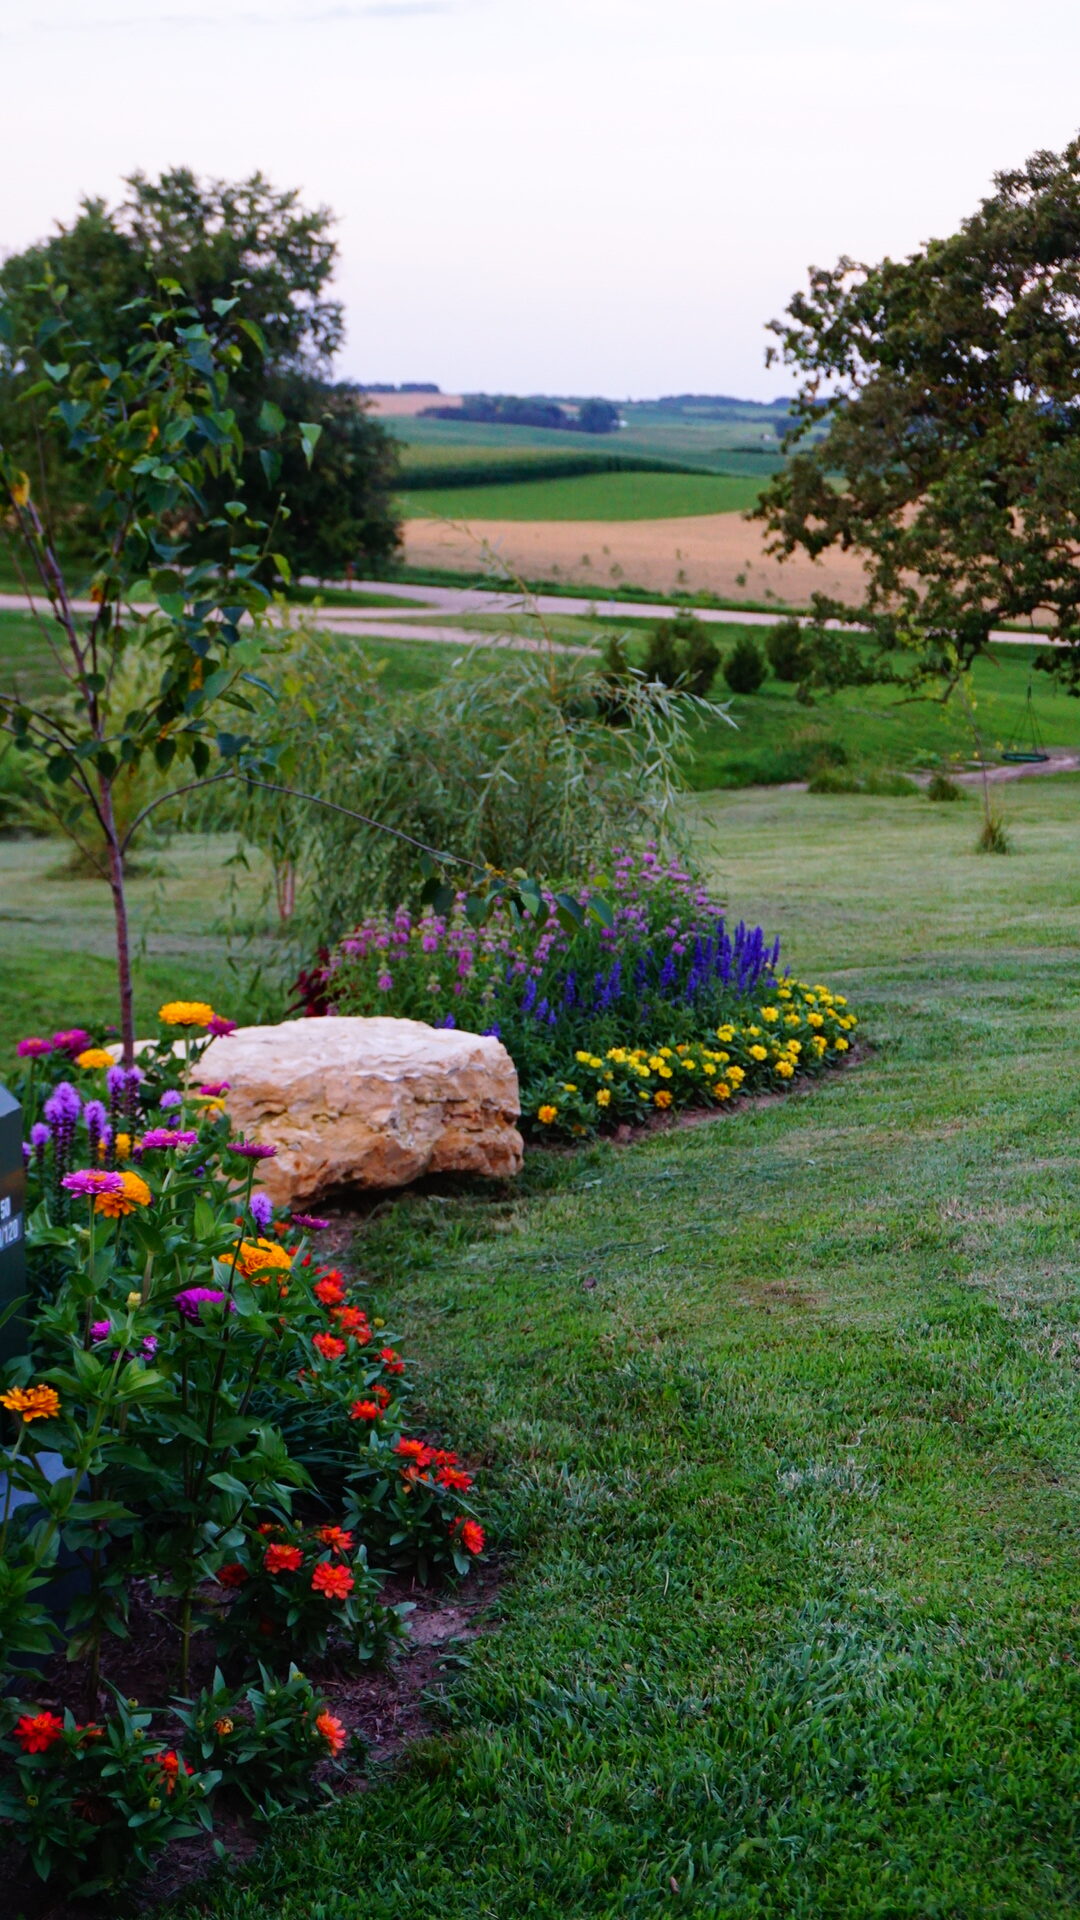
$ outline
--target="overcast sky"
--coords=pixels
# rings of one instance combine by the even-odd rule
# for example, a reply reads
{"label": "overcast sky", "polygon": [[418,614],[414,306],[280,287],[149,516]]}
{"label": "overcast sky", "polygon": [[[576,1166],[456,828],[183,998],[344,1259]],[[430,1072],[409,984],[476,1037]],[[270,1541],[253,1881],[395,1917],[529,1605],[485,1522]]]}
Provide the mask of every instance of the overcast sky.
{"label": "overcast sky", "polygon": [[1072,0],[655,0],[15,0],[0,0],[5,162],[0,200],[0,248],[15,250],[74,214],[80,194],[117,197],[124,172],[182,164],[226,178],[261,170],[339,214],[339,291],[347,306],[348,338],[338,372],[368,380],[434,379],[448,392],[464,389],[640,396],[693,389],[772,397],[791,382],[763,365],[765,320],[780,311],[810,264],[902,253],[953,227],[988,188],[993,171],[1065,142],[1080,125],[1080,7]]}

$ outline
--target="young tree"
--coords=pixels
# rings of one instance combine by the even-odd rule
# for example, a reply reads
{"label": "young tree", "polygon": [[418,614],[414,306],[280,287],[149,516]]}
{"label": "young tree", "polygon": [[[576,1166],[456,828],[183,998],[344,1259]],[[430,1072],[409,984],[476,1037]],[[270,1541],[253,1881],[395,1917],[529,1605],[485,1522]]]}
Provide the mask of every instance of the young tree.
{"label": "young tree", "polygon": [[[780,343],[768,355],[800,370],[804,381],[793,411],[793,453],[764,491],[755,513],[766,522],[774,553],[853,551],[865,565],[865,591],[850,601],[815,595],[815,615],[851,620],[871,629],[882,675],[917,687],[937,678],[949,689],[985,649],[993,627],[1039,615],[1068,647],[1055,662],[1072,684],[1080,683],[1080,230],[1080,140],[1059,155],[1040,151],[1021,169],[996,175],[995,190],[952,237],[930,243],[906,259],[865,267],[845,258],[832,270],[817,270],[772,328]],[[825,676],[836,683],[858,668],[858,649],[834,646]]]}
{"label": "young tree", "polygon": [[[220,300],[208,326],[172,281],[164,282],[157,305],[139,302],[138,340],[119,358],[105,359],[77,335],[66,313],[65,288],[50,288],[47,311],[28,340],[19,334],[18,315],[0,306],[0,336],[12,367],[23,370],[22,404],[41,403],[43,433],[82,474],[91,552],[83,577],[72,584],[58,551],[50,501],[0,440],[0,498],[27,586],[46,602],[52,619],[40,616],[67,688],[62,698],[31,701],[0,691],[0,720],[20,748],[39,757],[58,822],[109,882],[114,908],[121,1024],[126,1059],[132,1059],[134,1028],[124,863],[134,826],[117,823],[116,788],[151,757],[160,771],[177,770],[173,791],[180,793],[208,778],[215,760],[223,771],[265,763],[247,729],[264,639],[243,617],[260,612],[269,596],[258,575],[265,567],[272,529],[252,516],[235,488],[245,446],[227,397],[229,381],[241,361],[240,338],[260,344],[255,323],[235,316],[236,300]],[[123,664],[134,653],[154,661],[157,671],[148,697],[128,709]],[[210,515],[204,498],[208,485],[222,486],[228,497],[223,515]],[[192,560],[189,549],[212,533],[219,557]],[[309,458],[319,428],[310,424],[299,430]],[[281,422],[271,416],[266,429],[276,436]]]}

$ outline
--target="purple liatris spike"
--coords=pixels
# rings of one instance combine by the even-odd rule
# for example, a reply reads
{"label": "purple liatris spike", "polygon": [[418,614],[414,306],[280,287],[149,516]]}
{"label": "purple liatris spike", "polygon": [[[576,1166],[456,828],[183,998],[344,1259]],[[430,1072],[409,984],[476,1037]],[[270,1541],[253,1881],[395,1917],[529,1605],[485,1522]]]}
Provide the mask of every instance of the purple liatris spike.
{"label": "purple liatris spike", "polygon": [[273,1213],[273,1204],[265,1193],[257,1191],[251,1194],[249,1204],[250,1213],[261,1231],[265,1231],[270,1224]]}

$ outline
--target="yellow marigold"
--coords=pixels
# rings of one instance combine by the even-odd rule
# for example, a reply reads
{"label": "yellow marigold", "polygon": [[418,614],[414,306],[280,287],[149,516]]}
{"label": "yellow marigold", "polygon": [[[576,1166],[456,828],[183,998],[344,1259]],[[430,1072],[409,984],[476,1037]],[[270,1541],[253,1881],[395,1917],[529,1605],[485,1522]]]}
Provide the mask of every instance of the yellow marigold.
{"label": "yellow marigold", "polygon": [[713,1090],[715,1097],[722,1100],[730,1098],[732,1090],[725,1080],[718,1082]]}
{"label": "yellow marigold", "polygon": [[789,1079],[794,1076],[795,1068],[791,1061],[784,1059],[779,1059],[775,1065],[775,1071],[782,1079]]}
{"label": "yellow marigold", "polygon": [[659,1066],[658,1071],[661,1078],[667,1079],[671,1079],[673,1075],[672,1069],[664,1063]]}
{"label": "yellow marigold", "polygon": [[654,1054],[648,1058],[648,1067],[655,1072],[660,1070],[663,1066],[663,1062],[660,1056]]}
{"label": "yellow marigold", "polygon": [[261,1276],[268,1276],[270,1269],[290,1271],[292,1266],[292,1257],[280,1243],[260,1238],[254,1241],[242,1240],[234,1245],[237,1271],[246,1279],[255,1280]]}
{"label": "yellow marigold", "polygon": [[588,1052],[583,1050],[576,1050],[574,1058],[580,1064],[590,1064],[590,1056]]}
{"label": "yellow marigold", "polygon": [[15,1387],[0,1396],[0,1404],[27,1423],[35,1419],[53,1417],[60,1412],[60,1398],[53,1388],[43,1385],[38,1385],[25,1389]]}
{"label": "yellow marigold", "polygon": [[703,1071],[705,1075],[710,1077],[715,1076],[716,1071],[716,1067],[711,1060],[706,1060],[703,1065]]}
{"label": "yellow marigold", "polygon": [[575,1083],[562,1083],[564,1091],[568,1093],[576,1093],[578,1090]]}
{"label": "yellow marigold", "polygon": [[834,1004],[838,1006],[843,1007],[847,1005],[846,997],[842,995],[834,995]]}
{"label": "yellow marigold", "polygon": [[763,1046],[759,1044],[755,1044],[749,1048],[750,1057],[759,1062],[765,1061],[767,1057],[767,1049]]}
{"label": "yellow marigold", "polygon": [[793,1012],[786,1014],[784,1024],[789,1027],[793,1027],[797,1028],[801,1023],[799,1015]]}
{"label": "yellow marigold", "polygon": [[213,1017],[213,1010],[209,1003],[177,1001],[166,1003],[159,1008],[158,1018],[165,1024],[177,1026],[206,1027]]}
{"label": "yellow marigold", "polygon": [[794,1056],[798,1056],[802,1050],[802,1044],[799,1040],[792,1039],[787,1044],[787,1049],[788,1053]]}
{"label": "yellow marigold", "polygon": [[737,1087],[742,1084],[745,1077],[745,1072],[743,1068],[737,1065],[731,1065],[726,1070],[726,1076],[733,1086]]}
{"label": "yellow marigold", "polygon": [[132,1148],[131,1135],[125,1132],[118,1132],[115,1141],[115,1154],[117,1159],[124,1160],[130,1157]]}
{"label": "yellow marigold", "polygon": [[83,1070],[104,1069],[112,1067],[115,1063],[111,1052],[103,1048],[88,1048],[75,1057],[75,1065]]}
{"label": "yellow marigold", "polygon": [[125,1216],[135,1211],[136,1207],[149,1205],[152,1197],[149,1187],[137,1173],[125,1171],[120,1174],[124,1184],[122,1190],[101,1192],[95,1197],[94,1211],[111,1218]]}
{"label": "yellow marigold", "polygon": [[716,1037],[723,1043],[730,1043],[734,1038],[734,1029],[729,1025],[720,1026],[716,1031]]}
{"label": "yellow marigold", "polygon": [[672,1104],[673,1096],[669,1090],[665,1089],[660,1089],[654,1096],[654,1104],[659,1108],[668,1108]]}
{"label": "yellow marigold", "polygon": [[848,1050],[849,1046],[847,1039],[842,1036],[838,1036],[834,1042],[835,1048],[840,1051]]}
{"label": "yellow marigold", "polygon": [[611,1098],[611,1092],[609,1088],[605,1087],[598,1090],[596,1097],[596,1104],[602,1108],[606,1108],[610,1104]]}
{"label": "yellow marigold", "polygon": [[778,1010],[772,1006],[765,1006],[761,1008],[761,1018],[768,1023],[774,1023],[779,1017]]}
{"label": "yellow marigold", "polygon": [[816,1011],[810,1013],[807,1017],[809,1025],[816,1029],[824,1026],[824,1020],[822,1015]]}
{"label": "yellow marigold", "polygon": [[556,1119],[558,1110],[554,1105],[549,1104],[545,1104],[538,1109],[537,1118],[542,1125],[549,1125]]}

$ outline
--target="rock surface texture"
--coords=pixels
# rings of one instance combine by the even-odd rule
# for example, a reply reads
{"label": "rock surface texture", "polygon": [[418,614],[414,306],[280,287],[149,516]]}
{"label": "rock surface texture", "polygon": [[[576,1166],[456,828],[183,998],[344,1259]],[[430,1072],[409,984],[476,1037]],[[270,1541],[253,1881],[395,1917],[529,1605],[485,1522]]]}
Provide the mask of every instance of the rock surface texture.
{"label": "rock surface texture", "polygon": [[212,1042],[201,1062],[200,1079],[229,1081],[226,1106],[238,1134],[276,1146],[276,1157],[258,1164],[258,1183],[278,1206],[301,1204],[334,1187],[394,1188],[430,1172],[466,1171],[497,1178],[519,1172],[524,1144],[515,1124],[520,1112],[518,1081],[512,1060],[499,1040],[402,1019],[329,1016],[242,1029]]}

